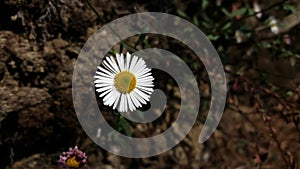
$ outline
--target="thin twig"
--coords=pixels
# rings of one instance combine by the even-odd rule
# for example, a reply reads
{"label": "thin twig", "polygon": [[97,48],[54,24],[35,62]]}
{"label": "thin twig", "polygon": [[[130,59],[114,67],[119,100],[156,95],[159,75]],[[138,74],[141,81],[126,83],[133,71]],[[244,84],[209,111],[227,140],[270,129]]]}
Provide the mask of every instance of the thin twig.
{"label": "thin twig", "polygon": [[[273,9],[274,8],[283,4],[287,2],[287,0],[282,0],[284,1],[281,1],[277,3],[273,4],[268,7],[264,9],[259,12],[255,12],[252,14],[247,15],[243,16],[239,19],[235,21],[237,23],[243,21],[248,18],[254,16],[258,15],[257,14],[266,12]],[[219,27],[218,25],[218,29],[219,29],[225,26],[228,22],[228,20],[225,20],[222,24],[221,23]]]}
{"label": "thin twig", "polygon": [[280,143],[276,136],[274,131],[270,123],[270,117],[266,117],[266,116],[262,111],[263,115],[263,119],[265,123],[268,127],[270,132],[271,132],[271,136],[275,142],[281,154],[281,156],[284,162],[287,169],[289,169],[289,166],[287,160],[285,158],[285,154],[280,145]]}
{"label": "thin twig", "polygon": [[101,16],[90,2],[89,0],[84,0],[96,15],[100,20],[102,22],[105,24],[106,24],[108,25],[106,25],[113,33],[114,34],[117,36],[120,41],[124,46],[125,47],[126,47],[128,51],[129,49],[131,53],[132,52],[136,51],[136,48],[124,41],[122,39],[115,30],[111,28],[109,24],[108,24],[107,23],[103,17]]}
{"label": "thin twig", "polygon": [[89,0],[84,0],[92,10],[97,16],[101,21],[102,22],[106,24],[107,23],[104,18],[100,15],[94,7],[90,2]]}

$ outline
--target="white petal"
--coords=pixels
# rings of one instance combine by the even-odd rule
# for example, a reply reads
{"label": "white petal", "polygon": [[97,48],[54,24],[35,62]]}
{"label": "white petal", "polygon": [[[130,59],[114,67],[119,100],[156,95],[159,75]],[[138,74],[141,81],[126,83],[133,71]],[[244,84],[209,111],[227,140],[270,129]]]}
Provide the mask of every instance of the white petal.
{"label": "white petal", "polygon": [[112,103],[108,106],[111,106],[116,104],[120,101],[118,100],[119,98],[119,93],[121,93],[117,91],[116,88],[112,88],[114,89],[111,91],[113,95],[113,99]]}
{"label": "white petal", "polygon": [[124,103],[125,102],[124,99],[125,98],[124,94],[121,94],[121,98],[118,110],[121,112],[124,112],[125,108]]}
{"label": "white petal", "polygon": [[113,84],[114,83],[114,79],[110,78],[105,78],[102,77],[98,78],[96,81],[95,79],[95,83],[104,84],[104,83],[109,84]]}
{"label": "white petal", "polygon": [[113,87],[110,85],[106,87],[102,87],[98,89],[97,90],[101,92],[109,89]]}
{"label": "white petal", "polygon": [[124,100],[124,112],[127,112],[128,110],[128,104],[127,101],[128,103],[127,99],[126,94],[123,94]]}
{"label": "white petal", "polygon": [[120,99],[121,93],[117,91],[116,90],[115,95],[116,99],[113,106],[113,109],[115,109],[120,101]]}
{"label": "white petal", "polygon": [[[112,91],[112,89],[108,89],[110,90],[105,91],[98,96],[100,97],[104,97],[105,96]],[[98,92],[98,91],[97,90],[97,92]]]}
{"label": "white petal", "polygon": [[[111,93],[112,89],[105,91],[99,95],[101,97],[106,96],[110,91]],[[96,91],[98,92],[97,89]]]}
{"label": "white petal", "polygon": [[106,74],[112,77],[114,77],[114,73],[111,72],[101,67],[99,69]]}
{"label": "white petal", "polygon": [[136,73],[140,72],[140,71],[145,69],[146,67],[145,62],[141,59],[139,58],[136,64],[136,65],[132,70],[132,72]]}
{"label": "white petal", "polygon": [[115,75],[113,76],[108,77],[104,76],[97,76],[97,80],[114,80]]}
{"label": "white petal", "polygon": [[136,88],[137,87],[142,87],[153,88],[154,86],[155,85],[151,82],[137,82]]}
{"label": "white petal", "polygon": [[[149,91],[143,90],[139,88],[136,89],[138,89],[145,94],[150,98],[150,96],[153,92],[154,91]],[[147,101],[148,101],[148,100],[147,99]]]}
{"label": "white petal", "polygon": [[137,107],[142,107],[141,103],[139,102],[135,96],[135,92],[134,91],[130,93],[130,96],[136,108]]}
{"label": "white petal", "polygon": [[154,85],[152,80],[148,80],[150,81],[137,81],[137,86],[152,86],[153,88]]}
{"label": "white petal", "polygon": [[133,70],[135,67],[136,63],[138,59],[138,57],[134,56],[133,56],[130,66],[129,71],[134,73]]}
{"label": "white petal", "polygon": [[108,86],[112,86],[112,84],[104,83],[99,83],[95,84],[96,89],[97,88],[100,88]]}
{"label": "white petal", "polygon": [[111,77],[111,75],[105,73],[100,71],[96,71],[96,75],[97,74],[101,76],[104,76]]}
{"label": "white petal", "polygon": [[114,78],[114,76],[112,77],[98,76],[99,77],[95,80],[113,80]]}
{"label": "white petal", "polygon": [[120,70],[117,63],[116,63],[114,58],[111,56],[107,59],[111,66],[112,66],[119,74]]}
{"label": "white petal", "polygon": [[144,87],[142,86],[138,86],[139,89],[142,89],[142,91],[148,91],[153,92],[153,88]]}
{"label": "white petal", "polygon": [[116,54],[117,64],[120,69],[121,72],[122,70],[122,69],[120,65],[121,65],[121,59],[120,61],[121,57],[120,54],[116,53],[118,54]]}
{"label": "white petal", "polygon": [[94,78],[99,78],[101,77],[114,78],[102,72],[95,72],[99,75],[95,75]]}
{"label": "white petal", "polygon": [[104,60],[102,64],[103,64],[104,68],[105,66],[107,70],[108,69],[111,73],[112,72],[116,74],[118,73],[117,70],[114,69],[107,61],[108,60]]}
{"label": "white petal", "polygon": [[112,93],[112,98],[113,98],[110,104],[108,105],[111,106],[116,103],[118,103],[119,96],[118,93],[119,93],[115,88],[111,91]]}
{"label": "white petal", "polygon": [[124,61],[124,57],[123,53],[121,53],[119,66],[121,70],[121,71],[125,70]]}
{"label": "white petal", "polygon": [[112,93],[113,88],[111,88],[109,93],[103,98],[103,102],[106,103],[108,103],[104,105],[107,105],[109,103],[108,101],[112,100],[110,99],[114,97],[113,92]]}
{"label": "white petal", "polygon": [[98,83],[94,85],[96,86],[94,87],[99,88],[107,86],[113,86],[111,84],[105,83]]}
{"label": "white petal", "polygon": [[134,106],[129,94],[127,92],[126,97],[127,95],[128,106],[130,110],[131,111],[135,110],[135,106]]}
{"label": "white petal", "polygon": [[[113,102],[115,98],[114,97],[112,90],[109,94],[111,94],[106,101],[106,103],[108,106],[112,106],[114,102]],[[107,94],[107,96],[108,96],[108,95]],[[104,99],[103,100],[104,102]]]}
{"label": "white petal", "polygon": [[146,87],[150,88],[154,87],[154,84],[149,83],[151,84],[147,83],[143,84],[140,83],[136,86],[142,87]]}
{"label": "white petal", "polygon": [[149,76],[153,73],[149,72],[152,70],[150,69],[146,69],[142,70],[134,74],[139,78],[141,78]]}
{"label": "white petal", "polygon": [[[140,103],[145,104],[146,104],[146,100],[139,95],[137,91],[138,91],[138,89],[137,90],[136,88],[132,94]],[[139,91],[139,92],[140,92],[141,91]]]}
{"label": "white petal", "polygon": [[97,84],[99,82],[100,83],[104,83],[113,84],[113,79],[107,79],[101,78],[103,79],[97,79],[95,82],[97,81]]}
{"label": "white petal", "polygon": [[142,98],[147,101],[149,101],[150,96],[146,94],[140,90],[136,88],[136,93]]}
{"label": "white petal", "polygon": [[109,92],[105,97],[104,95],[103,102],[104,105],[109,105],[113,96],[112,97],[112,92]]}
{"label": "white petal", "polygon": [[137,81],[142,82],[152,81],[155,79],[151,76],[147,76],[145,77],[137,77]]}
{"label": "white petal", "polygon": [[125,70],[127,70],[128,72],[129,68],[131,59],[131,54],[130,56],[129,52],[127,52],[126,59],[126,65]]}

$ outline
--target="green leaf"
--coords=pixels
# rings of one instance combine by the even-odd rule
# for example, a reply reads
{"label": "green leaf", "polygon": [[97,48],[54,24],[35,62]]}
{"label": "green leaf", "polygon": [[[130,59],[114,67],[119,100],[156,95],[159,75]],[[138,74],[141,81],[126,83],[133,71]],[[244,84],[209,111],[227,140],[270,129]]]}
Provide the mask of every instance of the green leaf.
{"label": "green leaf", "polygon": [[239,15],[242,15],[247,12],[247,8],[241,8],[237,10],[234,12],[230,13],[224,8],[221,9],[224,14],[231,19]]}
{"label": "green leaf", "polygon": [[217,27],[216,23],[209,18],[207,17],[202,18],[202,21],[200,22],[205,28],[210,29],[213,27]]}
{"label": "green leaf", "polygon": [[222,29],[223,31],[226,30],[232,26],[232,22],[227,22],[223,27]]}
{"label": "green leaf", "polygon": [[209,40],[213,41],[219,39],[219,35],[208,34],[210,35],[207,36]]}
{"label": "green leaf", "polygon": [[267,25],[271,22],[272,18],[273,17],[268,17],[267,19],[262,22],[266,25]]}
{"label": "green leaf", "polygon": [[293,13],[297,12],[296,11],[296,7],[289,4],[284,4],[283,7],[284,10],[289,11]]}
{"label": "green leaf", "polygon": [[140,35],[134,46],[135,49],[138,45],[139,45],[143,43],[145,39],[147,34],[140,34]]}
{"label": "green leaf", "polygon": [[143,43],[144,43],[145,47],[146,48],[150,48],[151,47],[150,44],[146,38]]}
{"label": "green leaf", "polygon": [[118,54],[118,51],[113,48],[108,52],[111,56],[112,55],[115,56],[117,52]]}
{"label": "green leaf", "polygon": [[222,8],[221,11],[228,17],[230,17],[230,13],[224,8]]}
{"label": "green leaf", "polygon": [[250,32],[252,29],[248,26],[250,25],[241,25],[239,28],[240,30],[246,32]]}
{"label": "green leaf", "polygon": [[193,16],[193,23],[197,26],[199,26],[199,21],[197,17],[198,16]]}
{"label": "green leaf", "polygon": [[127,136],[131,136],[131,132],[130,127],[128,123],[124,118],[125,117],[121,116],[120,115],[119,120],[117,124],[120,130],[121,128],[125,133]]}
{"label": "green leaf", "polygon": [[205,28],[210,29],[211,27],[210,23],[209,23],[205,21],[203,21],[202,24]]}
{"label": "green leaf", "polygon": [[261,44],[263,48],[271,48],[272,46],[270,43],[266,42],[262,42]]}
{"label": "green leaf", "polygon": [[247,8],[241,8],[236,11],[230,14],[231,18],[232,18],[239,15],[243,15],[245,12],[246,14]]}
{"label": "green leaf", "polygon": [[183,11],[178,9],[177,11],[176,11],[179,16],[187,19],[188,17],[188,15]]}
{"label": "green leaf", "polygon": [[255,12],[252,8],[248,8],[248,14],[250,15],[254,15],[255,13]]}
{"label": "green leaf", "polygon": [[202,0],[201,8],[204,9],[206,8],[208,4],[208,0]]}

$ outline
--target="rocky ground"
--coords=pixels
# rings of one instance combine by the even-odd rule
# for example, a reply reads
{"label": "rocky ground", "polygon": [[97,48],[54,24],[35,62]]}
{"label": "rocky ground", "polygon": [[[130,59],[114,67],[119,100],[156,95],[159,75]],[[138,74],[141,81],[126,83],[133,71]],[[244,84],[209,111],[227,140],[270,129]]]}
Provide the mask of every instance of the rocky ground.
{"label": "rocky ground", "polygon": [[[82,129],[74,111],[72,99],[72,75],[75,63],[79,53],[86,40],[99,28],[105,24],[102,20],[111,21],[127,14],[145,11],[158,11],[178,14],[178,8],[191,16],[201,4],[194,1],[177,1],[170,3],[166,1],[140,2],[113,0],[90,1],[103,18],[99,19],[84,0],[47,0],[43,1],[33,0],[2,0],[0,4],[0,99],[1,103],[0,112],[0,168],[13,169],[24,169],[59,168],[57,161],[60,153],[77,144],[88,156],[88,168],[94,169],[127,168],[191,168],[195,169],[214,168],[230,168],[243,169],[262,168],[266,169],[277,168],[285,168],[296,169],[300,160],[300,124],[299,120],[300,100],[300,62],[298,57],[281,57],[274,50],[256,46],[256,52],[251,53],[257,41],[262,41],[259,37],[243,44],[236,44],[233,37],[231,42],[221,38],[219,41],[213,41],[215,47],[223,47],[221,57],[227,56],[223,60],[228,82],[228,95],[226,108],[222,119],[218,128],[210,139],[203,144],[198,144],[198,137],[206,117],[205,113],[209,106],[210,93],[208,76],[201,63],[193,69],[194,74],[199,74],[197,78],[202,95],[201,100],[201,113],[197,122],[186,138],[178,145],[172,149],[160,155],[148,158],[132,159],[118,156],[105,151],[92,142]],[[154,134],[158,126],[163,131],[174,119],[169,115],[176,107],[176,99],[170,100],[172,107],[168,110],[159,124],[142,126],[144,131]],[[291,36],[292,45],[280,46],[276,47],[299,51],[299,28],[296,24],[285,33]],[[166,38],[159,38],[150,35],[148,39],[151,45],[163,48],[167,46],[171,48]],[[176,89],[169,86],[164,89],[170,94],[170,98],[177,98]],[[283,35],[273,36],[270,41],[282,40]],[[138,132],[136,126],[132,126],[133,133]],[[280,13],[282,18],[289,14]],[[212,4],[221,2],[212,0]],[[253,22],[246,19],[246,23]],[[226,6],[231,6],[221,1]],[[263,4],[266,8],[269,4]]]}

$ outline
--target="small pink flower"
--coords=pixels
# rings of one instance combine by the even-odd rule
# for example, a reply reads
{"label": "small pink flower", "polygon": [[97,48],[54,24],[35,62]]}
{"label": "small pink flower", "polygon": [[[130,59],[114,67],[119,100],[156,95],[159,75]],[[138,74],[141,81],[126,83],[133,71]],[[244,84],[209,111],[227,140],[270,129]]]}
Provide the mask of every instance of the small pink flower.
{"label": "small pink flower", "polygon": [[85,153],[79,150],[77,146],[73,147],[75,148],[70,148],[69,151],[61,153],[63,154],[61,156],[60,154],[60,159],[58,161],[59,165],[64,169],[85,169],[85,168],[87,161],[87,157]]}

